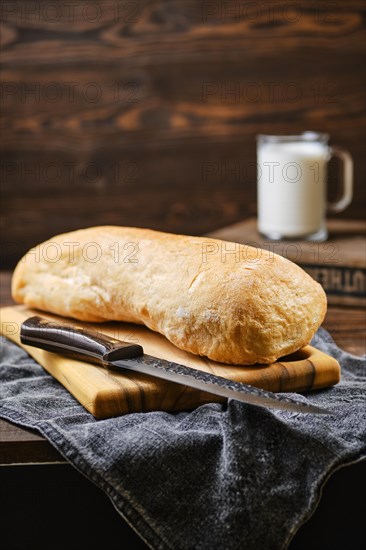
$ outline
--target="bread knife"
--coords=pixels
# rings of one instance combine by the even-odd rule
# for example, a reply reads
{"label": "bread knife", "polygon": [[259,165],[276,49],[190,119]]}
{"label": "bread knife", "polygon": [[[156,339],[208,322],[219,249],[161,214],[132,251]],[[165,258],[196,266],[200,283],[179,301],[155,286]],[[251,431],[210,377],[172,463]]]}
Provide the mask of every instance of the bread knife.
{"label": "bread knife", "polygon": [[237,382],[189,367],[151,356],[145,354],[141,345],[121,341],[93,330],[74,324],[69,324],[53,321],[37,316],[33,316],[22,323],[20,334],[21,343],[73,358],[81,361],[93,363],[106,368],[120,371],[127,375],[129,371],[136,372],[194,388],[206,392],[226,398],[230,398],[253,405],[302,413],[329,414],[327,410],[313,405],[257,388],[247,384]]}

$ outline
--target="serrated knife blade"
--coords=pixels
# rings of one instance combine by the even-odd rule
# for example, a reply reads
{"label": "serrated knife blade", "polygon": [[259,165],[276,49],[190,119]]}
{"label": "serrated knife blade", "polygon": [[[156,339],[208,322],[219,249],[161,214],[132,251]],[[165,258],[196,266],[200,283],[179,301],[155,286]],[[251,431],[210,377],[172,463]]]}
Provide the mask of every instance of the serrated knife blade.
{"label": "serrated knife blade", "polygon": [[234,381],[206,372],[145,354],[141,345],[124,342],[78,325],[52,321],[38,316],[33,316],[22,323],[20,335],[21,343],[84,361],[94,363],[107,368],[129,371],[141,373],[226,398],[231,399],[258,406],[301,413],[330,414],[327,410],[302,401],[298,401],[289,397],[263,390],[250,385]]}

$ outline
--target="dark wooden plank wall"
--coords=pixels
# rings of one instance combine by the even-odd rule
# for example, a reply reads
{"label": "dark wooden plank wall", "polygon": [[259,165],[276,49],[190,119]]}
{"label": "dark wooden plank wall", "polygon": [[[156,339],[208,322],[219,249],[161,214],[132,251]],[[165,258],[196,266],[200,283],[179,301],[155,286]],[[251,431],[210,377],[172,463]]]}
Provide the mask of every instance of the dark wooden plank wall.
{"label": "dark wooden plank wall", "polygon": [[[46,1],[2,1],[0,9],[2,13],[1,103],[2,109],[2,267],[11,267],[26,249],[56,233],[99,224],[123,224],[150,227],[168,231],[201,234],[256,213],[255,142],[256,133],[294,133],[309,129],[330,132],[333,142],[349,149],[355,160],[355,200],[343,217],[364,218],[365,188],[365,122],[364,115],[365,5],[362,0],[338,1],[245,2],[240,0],[122,0],[50,2]],[[336,169],[333,165],[331,180],[334,194]]]}

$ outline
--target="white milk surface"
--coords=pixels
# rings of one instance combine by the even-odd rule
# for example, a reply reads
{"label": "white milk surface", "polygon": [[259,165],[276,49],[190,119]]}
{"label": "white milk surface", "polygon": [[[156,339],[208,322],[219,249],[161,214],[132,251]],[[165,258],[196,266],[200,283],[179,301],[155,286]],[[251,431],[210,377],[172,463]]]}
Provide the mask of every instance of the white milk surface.
{"label": "white milk surface", "polygon": [[326,171],[329,154],[328,146],[319,142],[298,141],[285,143],[263,143],[258,146],[258,227],[260,232],[266,235],[275,234],[290,238],[314,234],[323,228],[326,204]]}

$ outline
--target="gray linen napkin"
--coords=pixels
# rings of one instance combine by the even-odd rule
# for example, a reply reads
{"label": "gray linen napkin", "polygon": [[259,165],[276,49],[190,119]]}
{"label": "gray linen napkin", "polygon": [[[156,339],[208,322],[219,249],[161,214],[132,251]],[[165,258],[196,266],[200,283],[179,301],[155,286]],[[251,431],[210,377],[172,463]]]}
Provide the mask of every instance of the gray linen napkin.
{"label": "gray linen napkin", "polygon": [[366,360],[340,350],[327,332],[321,328],[311,343],[339,360],[342,368],[342,381],[335,387],[302,395],[287,394],[330,409],[334,414],[320,416],[269,410],[231,401],[224,405],[214,404],[203,405],[192,411],[172,414],[163,412],[138,413],[105,420],[96,420],[57,382],[16,345],[3,339],[0,365],[0,415],[7,420],[39,430],[73,466],[105,491],[119,512],[153,550],[194,550],[283,549],[287,547],[297,530],[317,507],[323,484],[338,467],[362,460],[366,455]]}

